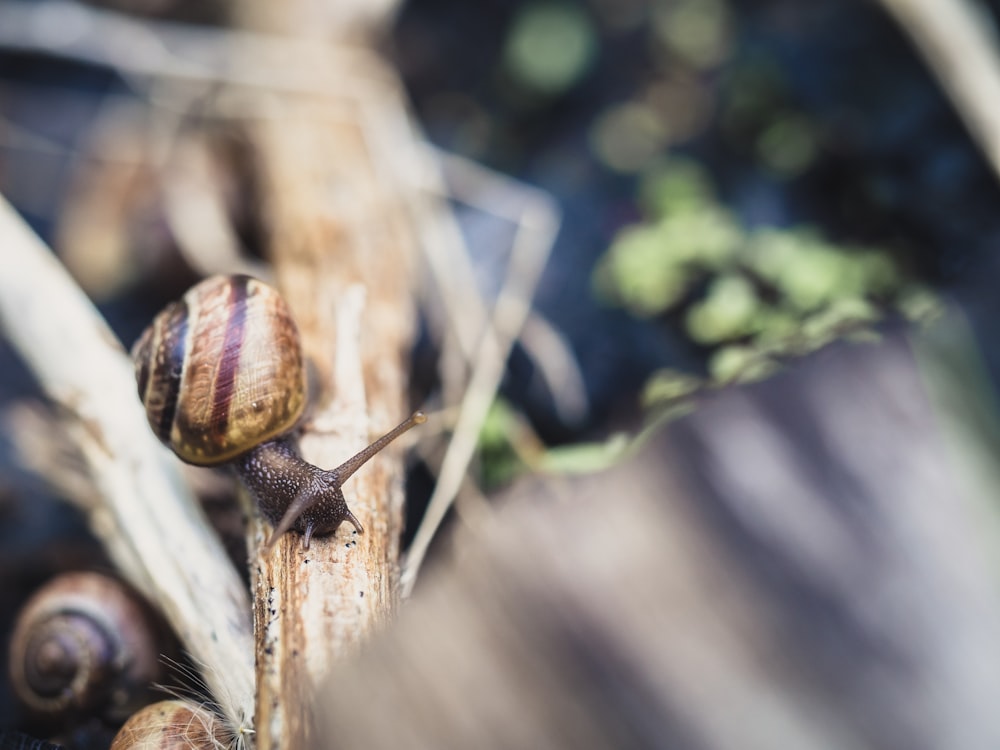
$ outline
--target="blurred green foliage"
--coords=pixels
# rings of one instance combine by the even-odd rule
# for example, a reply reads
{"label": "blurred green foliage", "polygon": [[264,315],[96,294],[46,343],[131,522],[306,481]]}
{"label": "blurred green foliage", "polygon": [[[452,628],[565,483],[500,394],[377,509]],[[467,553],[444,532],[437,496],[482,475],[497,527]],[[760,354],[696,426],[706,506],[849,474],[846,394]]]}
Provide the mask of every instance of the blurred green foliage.
{"label": "blurred green foliage", "polygon": [[524,460],[517,449],[519,445],[518,436],[522,431],[518,414],[504,398],[497,398],[492,405],[480,431],[478,443],[481,479],[484,487],[488,488],[498,486],[521,473],[529,462]]}
{"label": "blurred green foliage", "polygon": [[[637,174],[671,147],[695,137],[712,121],[716,86],[720,68],[730,61],[735,51],[736,19],[728,0],[590,0],[605,25],[602,30],[609,39],[626,30],[634,34],[636,55],[647,63],[645,73],[623,100],[609,106],[589,124],[588,139],[592,155],[604,168],[624,174]],[[808,141],[801,138],[796,152],[781,152],[796,163],[808,158]]]}
{"label": "blurred green foliage", "polygon": [[[713,127],[731,152],[755,163],[764,177],[783,182],[803,175],[829,154],[825,126],[798,106],[785,81],[786,71],[765,51],[744,45],[739,28],[740,15],[731,0],[534,0],[521,6],[506,34],[503,62],[506,80],[524,103],[550,102],[581,85],[600,60],[602,45],[628,36],[646,72],[587,122],[587,145],[594,160],[609,171],[634,178],[643,221],[620,231],[594,273],[594,288],[601,299],[643,318],[657,318],[679,329],[706,355],[702,374],[666,369],[651,377],[641,396],[651,423],[694,408],[702,391],[722,385],[767,377],[788,361],[842,338],[865,340],[877,337],[876,324],[892,316],[919,322],[937,316],[940,306],[933,293],[912,282],[885,249],[835,242],[814,228],[748,227],[716,197],[712,179],[699,163],[669,155]],[[614,436],[606,443],[550,448],[542,444],[519,415],[498,401],[481,436],[481,454],[488,487],[526,469],[567,473],[601,469],[641,442]]]}
{"label": "blurred green foliage", "polygon": [[[933,295],[903,274],[892,257],[882,249],[838,244],[809,228],[747,228],[715,198],[707,173],[694,161],[671,159],[646,171],[641,180],[640,200],[648,219],[620,232],[594,272],[595,290],[604,301],[624,307],[639,317],[676,316],[689,339],[707,350],[707,379],[700,385],[713,385],[767,377],[788,357],[800,356],[845,336],[860,339],[875,337],[874,324],[894,315],[918,322],[936,315],[939,307]],[[673,401],[697,391],[690,376],[665,371],[652,379],[643,398],[648,405]]]}
{"label": "blurred green foliage", "polygon": [[730,53],[732,41],[732,23],[730,7],[725,0],[657,0],[651,3],[652,29],[657,41],[678,60],[698,69],[708,69],[721,63]]}
{"label": "blurred green foliage", "polygon": [[[491,407],[479,436],[480,474],[483,486],[487,489],[501,485],[526,471],[560,475],[586,474],[609,468],[641,448],[650,437],[655,434],[662,422],[690,410],[690,403],[680,403],[671,409],[663,410],[636,435],[616,432],[603,441],[575,443],[553,447],[545,446],[532,431],[522,416],[504,398],[498,398]],[[688,376],[679,374],[670,387],[674,388]],[[690,378],[692,388],[700,388],[700,381]]]}
{"label": "blurred green foliage", "polygon": [[591,66],[598,49],[596,32],[590,17],[580,5],[564,2],[541,2],[524,5],[518,12],[506,39],[503,58],[505,68],[514,79],[528,90],[547,95],[559,94],[571,88]]}

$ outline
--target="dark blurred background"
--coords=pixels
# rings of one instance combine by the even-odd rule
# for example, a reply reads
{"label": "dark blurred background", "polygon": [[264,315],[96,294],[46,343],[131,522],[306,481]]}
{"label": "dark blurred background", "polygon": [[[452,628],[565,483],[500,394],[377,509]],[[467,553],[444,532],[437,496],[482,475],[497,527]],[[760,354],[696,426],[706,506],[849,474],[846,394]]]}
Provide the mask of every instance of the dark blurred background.
{"label": "dark blurred background", "polygon": [[[998,182],[912,44],[876,3],[863,0],[693,0],[685,2],[635,0],[568,3],[499,2],[470,5],[440,1],[408,2],[397,25],[392,47],[430,140],[551,191],[565,212],[565,223],[536,300],[540,310],[571,338],[599,422],[628,404],[651,372],[666,365],[697,369],[704,355],[671,316],[639,319],[602,303],[591,292],[594,267],[622,229],[647,217],[642,200],[643,183],[667,158],[690,157],[703,167],[720,201],[745,227],[810,227],[836,244],[877,246],[893,256],[904,272],[976,308],[989,305],[994,248],[998,240]],[[516,379],[517,358],[508,385],[513,398],[537,414],[546,410]],[[995,374],[999,363],[985,330],[983,347]],[[559,46],[544,40],[548,27],[559,29]],[[995,13],[999,4],[987,2],[982,7]]]}

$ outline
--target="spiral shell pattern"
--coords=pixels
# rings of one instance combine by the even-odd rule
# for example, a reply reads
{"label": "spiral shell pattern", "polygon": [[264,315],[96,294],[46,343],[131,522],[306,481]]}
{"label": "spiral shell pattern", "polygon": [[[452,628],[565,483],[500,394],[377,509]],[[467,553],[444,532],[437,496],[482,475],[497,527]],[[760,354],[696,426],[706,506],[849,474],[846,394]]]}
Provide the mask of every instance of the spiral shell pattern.
{"label": "spiral shell pattern", "polygon": [[96,573],[80,572],[64,574],[48,582],[20,609],[10,643],[9,664],[11,683],[20,700],[35,713],[64,720],[94,712],[113,719],[121,719],[147,698],[151,683],[162,677],[160,658],[164,639],[161,627],[134,593],[117,580]]}
{"label": "spiral shell pattern", "polygon": [[305,408],[306,392],[305,370],[299,335],[287,305],[275,289],[250,276],[213,276],[190,289],[182,299],[167,306],[154,320],[133,347],[138,388],[152,430],[184,461],[202,466],[223,463],[293,428]]}

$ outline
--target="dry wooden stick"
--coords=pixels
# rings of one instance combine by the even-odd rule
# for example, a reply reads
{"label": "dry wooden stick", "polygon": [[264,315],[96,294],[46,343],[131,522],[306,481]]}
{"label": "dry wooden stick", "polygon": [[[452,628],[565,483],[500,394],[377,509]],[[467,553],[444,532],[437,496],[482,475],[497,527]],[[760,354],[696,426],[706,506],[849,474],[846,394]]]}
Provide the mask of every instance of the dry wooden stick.
{"label": "dry wooden stick", "polygon": [[524,207],[516,234],[506,277],[492,315],[491,326],[482,338],[467,392],[463,397],[453,439],[446,452],[438,479],[427,510],[407,555],[402,575],[403,595],[411,594],[418,573],[431,542],[459,490],[475,449],[477,437],[497,391],[509,352],[531,310],[531,299],[554,242],[559,223],[559,212],[545,196],[539,196]]}
{"label": "dry wooden stick", "polygon": [[[553,231],[548,232],[549,247],[539,244],[538,252],[547,259],[555,239],[555,230],[561,222],[561,213],[550,193],[493,170],[469,159],[440,149],[429,148],[431,158],[439,167],[449,189],[446,195],[451,199],[507,220],[520,230],[526,229],[525,221],[553,227]],[[588,408],[586,390],[574,356],[567,340],[534,309],[529,311],[522,330],[516,334],[519,342],[538,369],[539,374],[549,386],[555,407],[565,421],[571,423],[582,418]],[[446,257],[453,265],[455,256],[467,256],[468,252],[458,234],[458,246],[448,248]],[[440,276],[437,280],[442,286],[442,295],[446,289],[454,289],[457,282],[466,282],[461,277],[451,280],[450,288]],[[425,242],[425,252],[429,257],[434,250]],[[493,325],[502,327],[508,321],[494,320]],[[449,215],[441,220],[442,224],[455,219]],[[474,357],[474,349],[467,353],[471,364]],[[473,321],[482,329],[481,316]],[[449,320],[455,328],[460,323]],[[480,334],[473,340],[478,343]]]}
{"label": "dry wooden stick", "polygon": [[1000,61],[995,34],[990,33],[988,24],[979,16],[986,11],[968,0],[879,0],[913,39],[997,174],[1000,175],[1000,116],[996,104],[1000,99]]}
{"label": "dry wooden stick", "polygon": [[4,199],[0,198],[0,328],[21,354],[52,401],[65,411],[67,429],[86,459],[100,498],[89,513],[90,524],[123,574],[162,611],[202,671],[206,684],[236,732],[250,728],[254,691],[249,603],[239,578],[182,481],[175,460],[152,436],[136,393],[132,364],[105,322],[49,251]]}
{"label": "dry wooden stick", "polygon": [[298,0],[294,2],[275,3],[268,0],[240,0],[236,7],[235,14],[243,26],[281,35],[289,34],[302,39],[311,38],[326,42],[336,39],[348,39],[367,38],[384,27],[399,4],[399,0]]}
{"label": "dry wooden stick", "polygon": [[[405,364],[413,332],[414,315],[411,291],[416,245],[404,205],[405,191],[386,166],[393,151],[367,123],[364,109],[332,97],[284,97],[280,103],[281,116],[249,122],[249,136],[257,149],[263,189],[262,207],[272,232],[270,249],[277,283],[292,307],[302,334],[304,350],[316,369],[319,399],[301,442],[305,458],[320,466],[334,467],[407,415]],[[366,528],[361,536],[345,524],[334,536],[314,540],[306,552],[298,535],[286,534],[270,552],[251,551],[257,637],[258,710],[256,730],[259,749],[315,747],[307,709],[336,660],[353,651],[389,618],[398,598],[398,567],[403,501],[397,446],[365,465],[344,487],[347,502]],[[265,532],[257,528],[254,541],[259,543]],[[398,90],[379,93],[399,98]]]}
{"label": "dry wooden stick", "polygon": [[[363,92],[367,86],[367,76],[373,72],[371,48],[343,43],[320,43],[316,40],[234,29],[217,30],[209,27],[140,19],[112,11],[100,10],[73,0],[42,0],[30,3],[13,2],[0,4],[0,46],[7,50],[46,54],[110,68],[124,76],[141,91],[149,80],[164,79],[201,86],[223,83],[248,87],[258,92],[280,91],[325,94],[334,86]],[[340,77],[334,82],[322,74],[332,67],[340,71]],[[50,33],[57,26],[60,34]]]}

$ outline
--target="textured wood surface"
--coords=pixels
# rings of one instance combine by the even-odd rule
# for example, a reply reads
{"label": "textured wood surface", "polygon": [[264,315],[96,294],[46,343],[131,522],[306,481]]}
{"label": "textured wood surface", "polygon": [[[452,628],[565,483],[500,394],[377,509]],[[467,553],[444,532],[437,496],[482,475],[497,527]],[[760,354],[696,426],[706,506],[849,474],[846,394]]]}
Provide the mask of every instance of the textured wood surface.
{"label": "textured wood surface", "polygon": [[[405,366],[415,319],[410,291],[415,243],[406,220],[403,189],[384,171],[389,152],[374,133],[365,133],[361,117],[335,97],[288,97],[280,103],[281,118],[257,120],[249,125],[260,167],[263,207],[277,283],[293,309],[313,371],[314,399],[301,442],[305,458],[324,468],[335,467],[407,416]],[[252,556],[258,679],[257,747],[312,748],[307,712],[320,681],[336,669],[333,662],[352,652],[388,619],[398,596],[399,540],[402,530],[401,446],[394,445],[364,466],[343,488],[350,508],[366,529],[360,536],[346,523],[334,536],[314,539],[308,551],[302,548],[300,535],[288,534],[270,551],[258,551]],[[258,544],[267,530],[255,529]],[[390,97],[399,95],[392,90],[379,92]]]}

